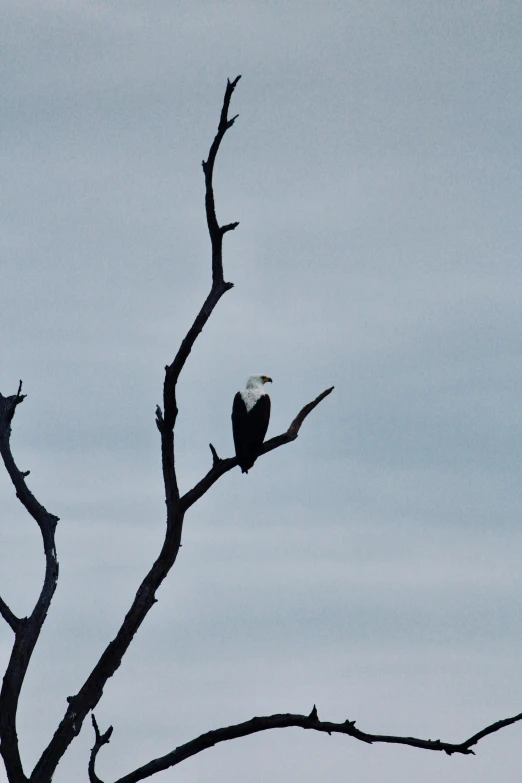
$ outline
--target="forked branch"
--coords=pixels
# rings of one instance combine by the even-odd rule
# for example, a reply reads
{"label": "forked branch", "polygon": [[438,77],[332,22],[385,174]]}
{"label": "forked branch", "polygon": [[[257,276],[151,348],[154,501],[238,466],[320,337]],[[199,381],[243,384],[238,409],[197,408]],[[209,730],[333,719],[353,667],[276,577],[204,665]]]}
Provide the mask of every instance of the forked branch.
{"label": "forked branch", "polygon": [[96,774],[95,769],[95,761],[100,749],[104,745],[109,743],[114,728],[111,726],[102,734],[100,733],[95,716],[92,713],[92,723],[95,733],[95,743],[91,751],[88,768],[89,779],[90,783],[103,783]]}
{"label": "forked branch", "polygon": [[52,600],[58,580],[58,563],[55,546],[55,533],[58,517],[51,514],[40,504],[27,485],[26,479],[30,472],[18,469],[12,453],[10,442],[12,421],[18,405],[26,398],[21,392],[23,383],[20,381],[17,394],[5,397],[0,393],[0,453],[19,500],[36,522],[41,532],[46,563],[44,579],[40,594],[29,617],[22,619],[15,616],[3,599],[0,599],[0,614],[15,633],[15,640],[0,692],[0,748],[9,780],[25,780],[20,756],[16,728],[17,708],[21,690],[33,652]]}
{"label": "forked branch", "polygon": [[221,742],[232,740],[267,730],[294,727],[317,731],[329,734],[343,734],[368,744],[383,743],[405,745],[432,751],[443,751],[449,755],[456,754],[469,755],[475,752],[471,749],[480,739],[522,719],[522,714],[492,724],[461,743],[453,743],[436,740],[388,735],[370,734],[357,729],[353,720],[347,720],[342,723],[322,721],[318,718],[317,709],[315,705],[308,716],[296,714],[278,714],[261,717],[255,717],[248,721],[208,732],[176,748],[169,753],[156,759],[118,779],[115,783],[135,783],[176,765],[190,757],[199,753]]}
{"label": "forked branch", "polygon": [[212,283],[211,290],[181,344],[172,363],[166,366],[163,395],[163,412],[157,407],[156,422],[161,434],[162,460],[167,507],[167,528],[172,524],[172,506],[179,502],[179,493],[176,476],[174,453],[174,428],[178,411],[176,397],[176,386],[181,372],[196,340],[223,294],[232,288],[234,284],[224,281],[222,253],[223,237],[225,233],[234,229],[239,223],[231,223],[220,227],[216,216],[213,183],[213,174],[216,157],[225,133],[233,124],[236,118],[228,119],[228,112],[232,95],[241,76],[237,76],[232,82],[228,80],[216,135],[211,145],[207,161],[202,162],[205,180],[205,204],[208,229],[211,241],[212,263]]}
{"label": "forked branch", "polygon": [[222,250],[223,238],[224,234],[235,229],[240,223],[235,222],[220,226],[216,216],[213,182],[213,174],[216,157],[225,134],[233,125],[238,115],[228,119],[228,112],[233,92],[241,76],[237,76],[233,81],[227,80],[227,84],[217,132],[210,148],[207,160],[202,162],[205,181],[205,203],[207,224],[211,242],[212,256],[212,288],[195,320],[184,338],[172,363],[166,367],[166,383],[164,403],[164,417],[169,427],[172,416],[177,414],[170,410],[172,393],[181,371],[197,338],[222,295],[233,287],[233,283],[224,281]]}

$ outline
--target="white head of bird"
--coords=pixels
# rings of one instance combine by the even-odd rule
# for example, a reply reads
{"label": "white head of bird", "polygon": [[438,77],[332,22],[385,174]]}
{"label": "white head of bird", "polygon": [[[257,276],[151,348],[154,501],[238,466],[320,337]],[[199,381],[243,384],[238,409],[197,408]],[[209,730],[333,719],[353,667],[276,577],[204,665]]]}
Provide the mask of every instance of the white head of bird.
{"label": "white head of bird", "polygon": [[262,395],[267,394],[263,386],[268,382],[272,383],[272,379],[265,375],[252,375],[248,378],[245,391],[241,392],[241,396],[245,403],[248,412],[252,408]]}

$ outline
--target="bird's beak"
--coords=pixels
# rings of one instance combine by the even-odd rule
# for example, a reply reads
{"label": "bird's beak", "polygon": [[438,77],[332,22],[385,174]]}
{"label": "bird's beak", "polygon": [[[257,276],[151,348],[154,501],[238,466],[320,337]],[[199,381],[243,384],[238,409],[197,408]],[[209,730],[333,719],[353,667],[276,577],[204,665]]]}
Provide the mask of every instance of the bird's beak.
{"label": "bird's beak", "polygon": [[263,379],[264,381],[264,383],[269,382],[273,383],[272,382],[272,379],[268,377],[265,376]]}

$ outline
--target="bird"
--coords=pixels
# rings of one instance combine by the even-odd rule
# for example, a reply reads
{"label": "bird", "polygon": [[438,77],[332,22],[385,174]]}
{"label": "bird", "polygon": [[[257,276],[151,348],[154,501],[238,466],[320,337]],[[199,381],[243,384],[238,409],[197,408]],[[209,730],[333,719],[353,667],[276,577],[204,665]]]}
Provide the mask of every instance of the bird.
{"label": "bird", "polygon": [[260,449],[267,431],[269,422],[271,405],[270,398],[264,390],[264,385],[268,382],[272,383],[272,379],[265,375],[253,375],[248,378],[245,391],[237,392],[234,398],[232,413],[232,425],[234,442],[237,459],[243,473],[247,473],[259,455]]}

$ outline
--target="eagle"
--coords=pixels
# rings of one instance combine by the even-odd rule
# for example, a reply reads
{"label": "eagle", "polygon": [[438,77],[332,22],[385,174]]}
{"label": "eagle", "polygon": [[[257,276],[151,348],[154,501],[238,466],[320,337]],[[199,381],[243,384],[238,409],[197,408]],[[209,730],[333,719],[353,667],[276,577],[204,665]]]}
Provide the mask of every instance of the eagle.
{"label": "eagle", "polygon": [[234,398],[232,413],[232,425],[236,456],[243,473],[247,473],[254,463],[259,454],[269,423],[271,403],[269,397],[263,389],[265,383],[273,381],[265,375],[253,375],[248,378],[245,391],[237,392]]}

